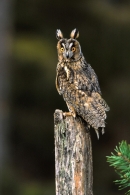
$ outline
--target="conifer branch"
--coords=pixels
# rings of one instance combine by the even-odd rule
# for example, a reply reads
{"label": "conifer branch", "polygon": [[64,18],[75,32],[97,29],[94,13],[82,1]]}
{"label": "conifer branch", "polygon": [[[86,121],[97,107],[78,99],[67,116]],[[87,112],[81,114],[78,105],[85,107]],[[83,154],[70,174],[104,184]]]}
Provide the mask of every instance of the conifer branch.
{"label": "conifer branch", "polygon": [[[111,153],[111,156],[107,156],[107,162],[110,163],[110,166],[113,166],[116,172],[117,172],[120,177],[120,179],[115,181],[114,182],[119,185],[119,190],[123,189],[127,187],[130,187],[130,145],[125,141],[121,141],[123,142],[119,143],[119,146],[115,146],[117,147],[114,149],[116,153],[117,154]],[[125,194],[130,195],[130,190]]]}

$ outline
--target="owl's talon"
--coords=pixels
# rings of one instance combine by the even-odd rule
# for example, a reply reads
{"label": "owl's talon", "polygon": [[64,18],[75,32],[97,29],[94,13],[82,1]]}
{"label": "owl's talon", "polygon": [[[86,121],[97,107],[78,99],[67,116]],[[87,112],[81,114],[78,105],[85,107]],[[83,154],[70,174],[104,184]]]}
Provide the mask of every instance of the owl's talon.
{"label": "owl's talon", "polygon": [[64,112],[63,115],[64,117],[69,116],[74,116],[72,117],[76,118],[76,114],[74,113],[68,112]]}
{"label": "owl's talon", "polygon": [[68,116],[72,116],[71,112],[64,112],[63,115],[64,117]]}

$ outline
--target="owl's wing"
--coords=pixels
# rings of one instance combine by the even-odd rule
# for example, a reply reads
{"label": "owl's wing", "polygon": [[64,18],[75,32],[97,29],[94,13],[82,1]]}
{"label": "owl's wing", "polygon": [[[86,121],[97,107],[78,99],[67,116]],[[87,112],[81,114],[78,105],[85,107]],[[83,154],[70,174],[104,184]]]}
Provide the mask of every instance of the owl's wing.
{"label": "owl's wing", "polygon": [[89,77],[92,87],[92,89],[97,92],[101,94],[100,86],[99,85],[98,78],[94,70],[90,65],[91,64],[87,64],[87,66],[88,70],[87,70],[89,73],[90,75],[90,79]]}
{"label": "owl's wing", "polygon": [[[90,86],[92,94],[93,99],[95,99],[95,104],[96,102],[98,103],[94,105],[99,105],[103,107],[104,109],[104,111],[109,111],[110,108],[109,107],[105,101],[101,96],[101,92],[97,76],[95,72],[91,66],[85,62],[87,70],[83,72],[85,72],[85,76],[87,77],[85,77],[88,83],[89,81],[90,85]],[[97,93],[92,93],[95,92]]]}
{"label": "owl's wing", "polygon": [[94,71],[90,65],[85,62],[82,68],[83,69],[78,69],[74,72],[76,72],[76,76],[74,81],[75,91],[75,95],[71,94],[76,98],[70,98],[72,106],[73,106],[77,114],[81,116],[85,121],[97,131],[100,126],[102,129],[102,134],[104,131],[106,115],[106,111],[109,111],[109,108],[107,104],[103,98],[101,96],[101,92],[97,77],[96,73]]}
{"label": "owl's wing", "polygon": [[75,83],[78,89],[85,91],[89,94],[90,94],[94,91],[95,92],[99,92],[97,93],[101,94],[101,92],[97,76],[95,72],[91,66],[89,65],[91,64],[87,64],[87,63],[84,59],[81,63],[81,69],[77,70],[76,76]]}
{"label": "owl's wing", "polygon": [[61,95],[62,93],[60,89],[59,79],[59,75],[63,74],[63,69],[62,71],[63,68],[60,63],[57,64],[56,73],[56,78],[55,82],[56,88],[59,94]]}
{"label": "owl's wing", "polygon": [[59,86],[58,77],[58,73],[56,76],[55,85],[56,83],[56,88],[59,94],[61,95]]}

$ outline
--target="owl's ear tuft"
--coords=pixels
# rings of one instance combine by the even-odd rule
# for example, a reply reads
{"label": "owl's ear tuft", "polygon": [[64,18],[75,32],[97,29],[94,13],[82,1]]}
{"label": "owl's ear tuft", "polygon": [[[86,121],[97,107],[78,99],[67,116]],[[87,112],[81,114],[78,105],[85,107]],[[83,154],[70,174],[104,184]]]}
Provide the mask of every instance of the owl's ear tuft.
{"label": "owl's ear tuft", "polygon": [[59,40],[63,38],[63,34],[60,29],[57,29],[56,32],[56,38]]}
{"label": "owl's ear tuft", "polygon": [[75,28],[74,31],[73,29],[70,35],[71,38],[75,39],[79,37],[79,33],[78,29]]}

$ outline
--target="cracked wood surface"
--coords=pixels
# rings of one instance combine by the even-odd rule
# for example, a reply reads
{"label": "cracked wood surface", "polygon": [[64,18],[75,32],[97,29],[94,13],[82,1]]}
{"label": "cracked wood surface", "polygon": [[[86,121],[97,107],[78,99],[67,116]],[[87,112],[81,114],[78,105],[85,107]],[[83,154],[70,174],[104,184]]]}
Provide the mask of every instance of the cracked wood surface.
{"label": "cracked wood surface", "polygon": [[92,154],[92,150],[90,134],[88,130],[87,129],[87,124],[83,122],[82,118],[76,117],[75,119],[71,116],[69,116],[63,117],[63,112],[60,110],[56,110],[54,114],[54,122],[55,150],[55,173],[56,191],[56,195],[93,195],[93,171]]}

